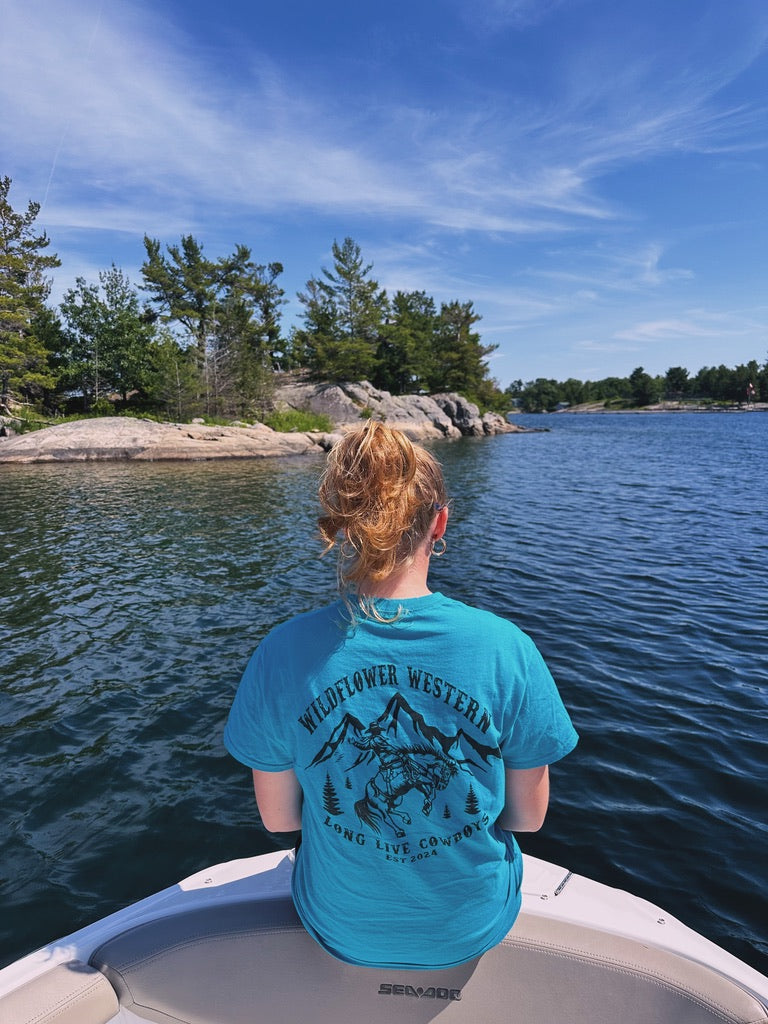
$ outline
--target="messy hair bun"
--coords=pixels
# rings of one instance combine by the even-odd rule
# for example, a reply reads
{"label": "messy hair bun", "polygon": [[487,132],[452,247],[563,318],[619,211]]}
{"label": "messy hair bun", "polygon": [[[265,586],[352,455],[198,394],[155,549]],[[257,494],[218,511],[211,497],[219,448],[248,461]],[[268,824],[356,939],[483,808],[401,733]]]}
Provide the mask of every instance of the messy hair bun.
{"label": "messy hair bun", "polygon": [[332,449],[319,488],[319,496],[323,513],[317,521],[328,552],[339,543],[339,579],[342,592],[356,589],[364,582],[380,582],[408,564],[416,548],[426,537],[438,506],[444,505],[447,499],[440,465],[427,451],[411,442],[406,435],[374,419],[344,436]]}

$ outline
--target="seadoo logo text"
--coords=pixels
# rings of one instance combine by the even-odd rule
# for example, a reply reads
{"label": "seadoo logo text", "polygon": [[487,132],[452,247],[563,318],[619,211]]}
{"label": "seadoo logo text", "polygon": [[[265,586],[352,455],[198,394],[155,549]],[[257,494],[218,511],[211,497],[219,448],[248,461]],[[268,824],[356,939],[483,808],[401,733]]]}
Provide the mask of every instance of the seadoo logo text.
{"label": "seadoo logo text", "polygon": [[378,990],[378,995],[402,996],[423,999],[433,999],[447,1001],[461,1001],[462,994],[460,989],[453,989],[431,986],[426,988],[409,985],[399,984],[381,983]]}

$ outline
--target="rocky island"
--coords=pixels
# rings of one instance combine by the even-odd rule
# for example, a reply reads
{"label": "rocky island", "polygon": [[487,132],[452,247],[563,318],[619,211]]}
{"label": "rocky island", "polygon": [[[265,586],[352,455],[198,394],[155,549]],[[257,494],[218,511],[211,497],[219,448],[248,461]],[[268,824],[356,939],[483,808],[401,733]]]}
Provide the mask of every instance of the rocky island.
{"label": "rocky island", "polygon": [[457,394],[394,396],[365,382],[345,384],[318,384],[295,382],[278,387],[274,397],[277,408],[306,410],[327,415],[334,425],[334,432],[277,432],[262,423],[210,426],[198,421],[189,424],[157,422],[123,416],[91,418],[55,425],[25,434],[0,438],[0,463],[20,463],[121,460],[145,461],[275,457],[319,453],[329,448],[340,434],[368,418],[377,418],[419,440],[529,432],[495,413],[480,414],[478,407]]}

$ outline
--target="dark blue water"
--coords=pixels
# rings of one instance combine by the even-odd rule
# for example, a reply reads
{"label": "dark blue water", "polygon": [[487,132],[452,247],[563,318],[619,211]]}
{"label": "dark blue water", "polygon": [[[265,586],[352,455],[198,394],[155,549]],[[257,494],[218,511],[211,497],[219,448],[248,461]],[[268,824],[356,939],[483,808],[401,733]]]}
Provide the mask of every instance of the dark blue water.
{"label": "dark blue water", "polygon": [[[768,974],[768,629],[768,489],[765,478],[768,414],[540,416],[527,421],[550,432],[436,444],[454,499],[446,556],[434,565],[433,587],[511,617],[533,636],[547,658],[582,737],[578,750],[553,769],[553,800],[543,832],[521,838],[525,850],[650,899]],[[311,458],[269,462],[0,467],[0,907],[0,964],[217,861],[252,855],[277,845],[260,830],[247,773],[223,752],[220,733],[241,669],[255,644],[272,623],[334,596],[334,565],[316,558],[314,491],[322,463]]]}

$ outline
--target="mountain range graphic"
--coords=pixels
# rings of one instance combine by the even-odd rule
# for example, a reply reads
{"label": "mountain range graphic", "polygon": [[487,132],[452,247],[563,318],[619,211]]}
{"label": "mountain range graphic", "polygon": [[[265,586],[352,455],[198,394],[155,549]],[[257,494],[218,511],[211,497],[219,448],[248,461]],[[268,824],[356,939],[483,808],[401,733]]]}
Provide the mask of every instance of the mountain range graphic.
{"label": "mountain range graphic", "polygon": [[371,742],[372,735],[385,737],[388,744],[401,749],[419,749],[423,753],[426,746],[453,760],[460,769],[469,771],[470,767],[479,768],[489,764],[492,758],[502,758],[499,748],[480,743],[461,728],[451,735],[429,724],[421,713],[414,710],[400,693],[396,693],[378,718],[366,724],[350,713],[345,714],[328,739],[318,751],[308,767],[314,766],[334,758],[341,759],[349,754],[350,747],[357,755],[352,767],[377,760],[378,754],[375,742]]}

